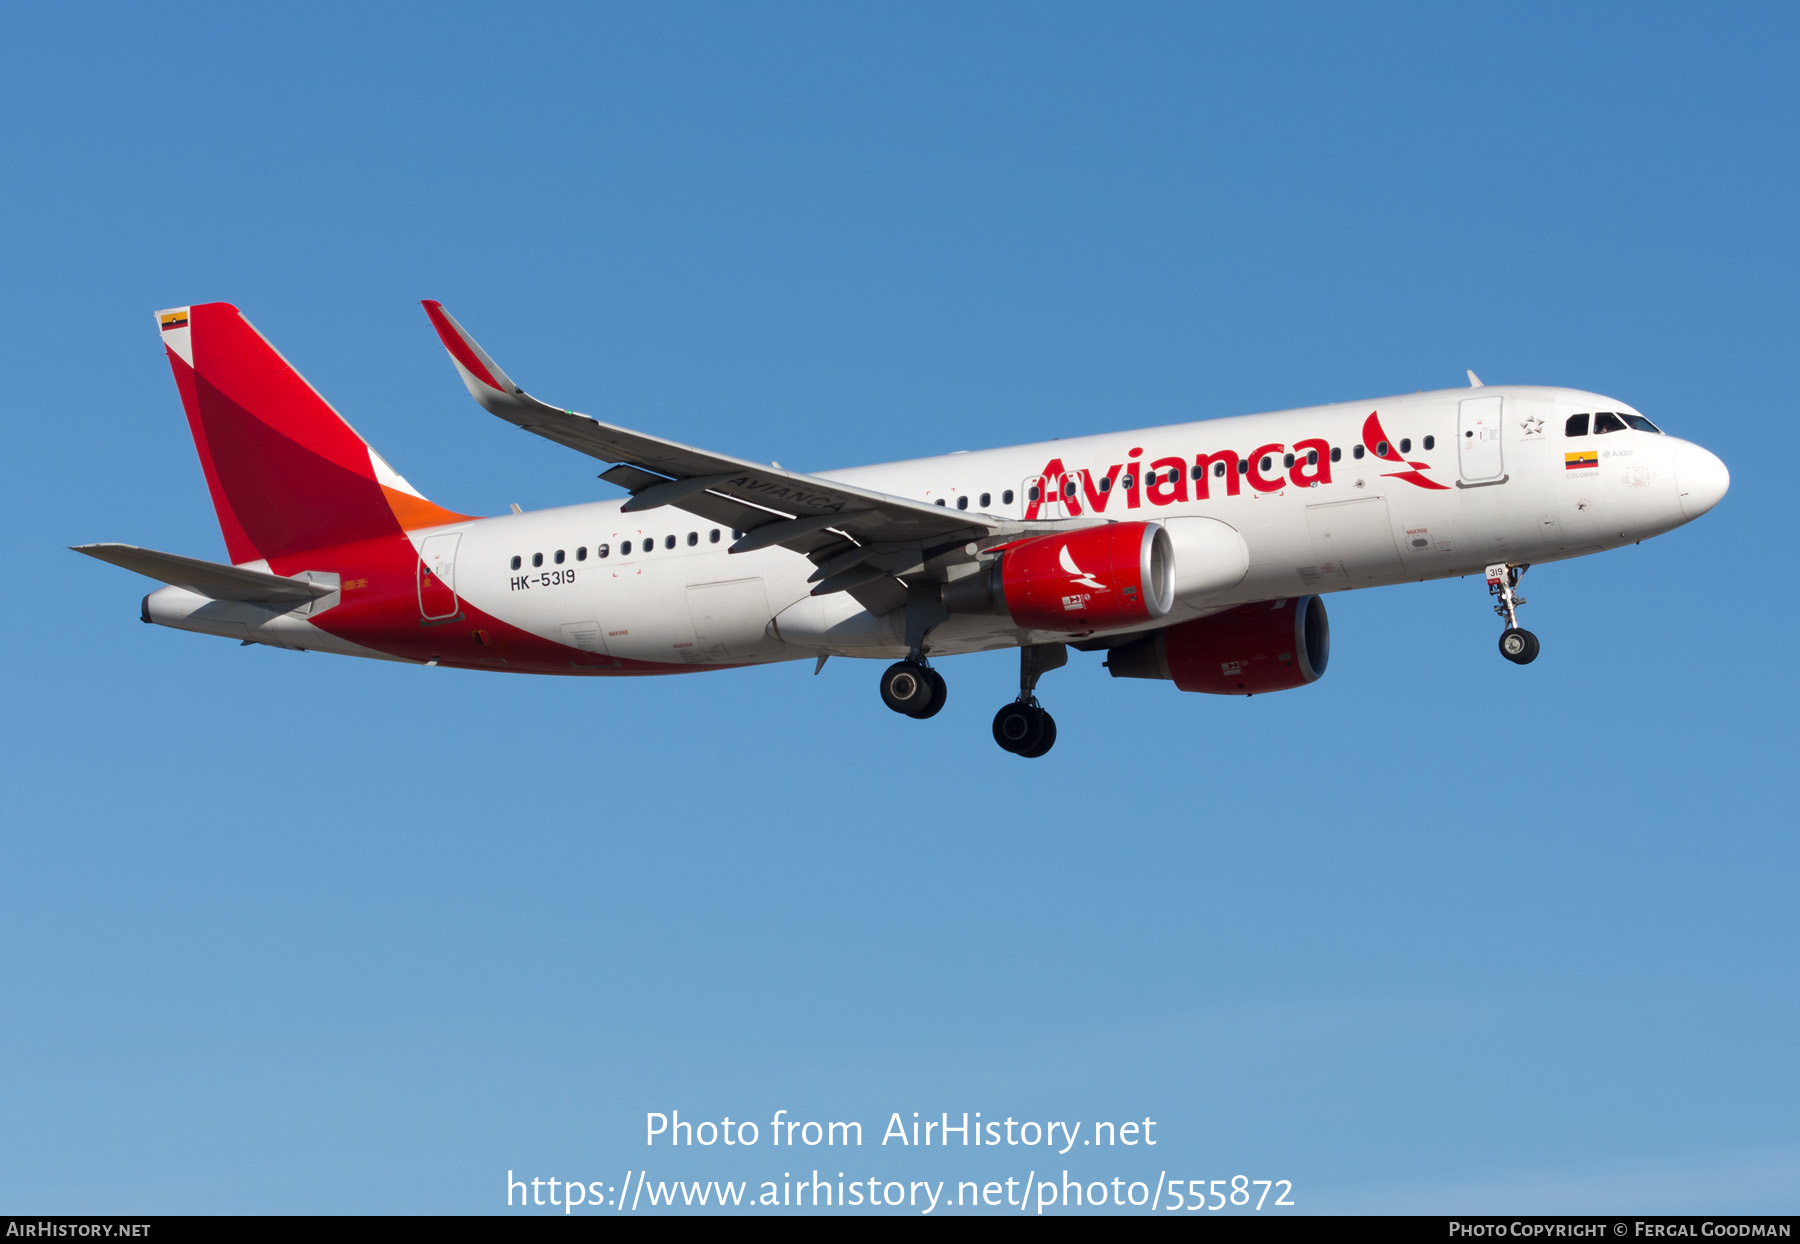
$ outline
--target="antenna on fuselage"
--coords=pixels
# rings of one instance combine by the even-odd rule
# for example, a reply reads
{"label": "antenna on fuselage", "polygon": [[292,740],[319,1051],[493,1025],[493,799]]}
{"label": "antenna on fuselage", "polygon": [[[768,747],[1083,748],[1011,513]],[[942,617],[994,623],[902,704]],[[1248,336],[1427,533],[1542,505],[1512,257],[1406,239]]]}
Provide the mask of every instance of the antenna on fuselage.
{"label": "antenna on fuselage", "polygon": [[1466,374],[1469,380],[1471,388],[1485,387],[1477,375],[1470,369],[1466,369]]}

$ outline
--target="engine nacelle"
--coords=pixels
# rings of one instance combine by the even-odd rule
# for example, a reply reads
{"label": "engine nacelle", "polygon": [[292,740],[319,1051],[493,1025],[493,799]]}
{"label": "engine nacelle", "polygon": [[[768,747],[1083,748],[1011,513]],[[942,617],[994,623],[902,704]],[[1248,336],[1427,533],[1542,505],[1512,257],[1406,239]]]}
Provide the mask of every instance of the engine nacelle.
{"label": "engine nacelle", "polygon": [[1173,605],[1173,554],[1168,534],[1158,522],[1111,523],[1030,539],[1004,550],[994,573],[1005,611],[1020,627],[1075,633],[1140,624],[1165,616]]}
{"label": "engine nacelle", "polygon": [[1242,606],[1222,613],[1169,627],[1112,650],[1107,663],[1112,676],[1169,679],[1182,691],[1229,695],[1251,695],[1297,687],[1313,682],[1324,673],[1329,658],[1329,626],[1323,599],[1312,595]]}

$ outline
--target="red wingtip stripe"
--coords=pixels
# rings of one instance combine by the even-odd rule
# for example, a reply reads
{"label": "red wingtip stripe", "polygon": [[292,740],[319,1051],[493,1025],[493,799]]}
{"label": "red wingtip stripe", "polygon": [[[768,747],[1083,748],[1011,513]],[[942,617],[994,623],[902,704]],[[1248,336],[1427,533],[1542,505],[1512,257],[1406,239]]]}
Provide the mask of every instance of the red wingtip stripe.
{"label": "red wingtip stripe", "polygon": [[426,311],[444,346],[456,361],[484,384],[498,392],[505,391],[475,350],[472,342],[458,329],[437,300],[422,300],[421,304]]}

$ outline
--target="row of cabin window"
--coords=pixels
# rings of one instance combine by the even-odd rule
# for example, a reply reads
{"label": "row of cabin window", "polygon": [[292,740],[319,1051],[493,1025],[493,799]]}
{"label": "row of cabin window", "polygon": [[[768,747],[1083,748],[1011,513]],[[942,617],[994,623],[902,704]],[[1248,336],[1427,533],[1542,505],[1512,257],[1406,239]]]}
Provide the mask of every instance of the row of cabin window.
{"label": "row of cabin window", "polygon": [[[978,505],[984,512],[992,503],[992,493],[981,493],[978,500]],[[960,510],[967,510],[969,506],[969,496],[960,496],[956,499],[955,506]],[[1014,497],[1014,492],[1009,489],[1002,492],[1002,504],[1008,505],[1012,504]],[[934,503],[941,507],[947,506],[947,500],[939,497]]]}
{"label": "row of cabin window", "polygon": [[[1172,467],[1165,481],[1159,472],[1148,472],[1145,477],[1146,487],[1160,482],[1174,483],[1180,473]],[[1227,473],[1227,465],[1222,459],[1213,462],[1213,475],[1222,479]],[[1259,462],[1259,471],[1268,472],[1273,468],[1273,457],[1265,454]],[[1288,453],[1283,456],[1283,469],[1291,469],[1296,465],[1296,454]],[[1306,457],[1308,466],[1317,466],[1319,459],[1318,450],[1308,450]],[[1065,496],[1075,496],[1075,481],[1065,479],[1063,487]],[[1389,451],[1389,444],[1384,440],[1376,445],[1377,457],[1386,457]],[[1128,490],[1136,484],[1134,475],[1127,474],[1119,483]],[[1110,491],[1113,482],[1107,476],[1099,480],[1100,492]],[[1365,456],[1365,446],[1357,445],[1352,448],[1352,457],[1359,460]],[[1411,453],[1411,438],[1403,438],[1400,443],[1400,453]],[[1342,460],[1342,448],[1331,448],[1330,459],[1334,463]],[[1247,460],[1239,460],[1237,470],[1239,475],[1247,475],[1249,465]],[[1196,480],[1202,477],[1203,467],[1197,463],[1191,469],[1191,477]],[[1034,485],[1029,492],[1029,500],[1036,501],[1041,499],[1039,489]],[[1423,444],[1427,451],[1435,447],[1435,437],[1425,436]]]}
{"label": "row of cabin window", "polygon": [[[1632,429],[1660,434],[1661,430],[1644,416],[1622,412],[1598,412],[1593,415],[1593,433],[1597,435]],[[1569,416],[1565,425],[1565,437],[1580,437],[1589,435],[1589,414],[1582,413]]]}
{"label": "row of cabin window", "polygon": [[[653,536],[637,541],[641,554],[655,550],[656,540]],[[594,555],[600,559],[607,559],[612,553],[610,544],[601,543],[594,548]],[[629,556],[633,554],[634,542],[626,539],[619,546],[619,556]],[[686,544],[690,547],[696,547],[700,541],[699,532],[690,531],[686,537]],[[565,550],[557,549],[552,555],[553,564],[564,565],[566,558]],[[664,547],[671,550],[677,547],[678,537],[672,534],[664,537]],[[584,546],[575,550],[575,561],[580,562],[587,560],[589,550]],[[708,533],[708,543],[717,544],[721,539],[721,530],[714,528]],[[531,555],[531,566],[538,567],[544,566],[544,554],[540,552]],[[511,568],[516,571],[522,568],[523,560],[521,556],[516,555],[511,558]],[[742,535],[738,532],[734,532],[734,538]]]}

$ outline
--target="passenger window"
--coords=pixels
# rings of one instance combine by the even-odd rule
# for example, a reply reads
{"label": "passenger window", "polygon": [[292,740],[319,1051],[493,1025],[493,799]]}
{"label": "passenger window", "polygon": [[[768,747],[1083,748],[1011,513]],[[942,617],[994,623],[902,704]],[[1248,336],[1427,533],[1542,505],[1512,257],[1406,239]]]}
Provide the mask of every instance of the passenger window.
{"label": "passenger window", "polygon": [[1400,444],[1400,453],[1407,454],[1411,452],[1411,443],[1410,438],[1403,438]]}
{"label": "passenger window", "polygon": [[1588,435],[1589,429],[1589,414],[1581,413],[1570,416],[1565,423],[1565,437],[1579,437]]}
{"label": "passenger window", "polygon": [[677,541],[675,535],[671,534],[665,537],[665,548],[673,550],[676,546]]}
{"label": "passenger window", "polygon": [[968,500],[967,496],[958,496],[956,506],[960,510],[966,510],[968,507]]}
{"label": "passenger window", "polygon": [[979,504],[984,510],[991,504],[991,493],[984,493],[980,495]]}
{"label": "passenger window", "polygon": [[1014,494],[1012,490],[1005,490],[1002,495],[1003,504],[1012,505],[1014,498]]}
{"label": "passenger window", "polygon": [[621,556],[631,556],[633,546],[632,541],[627,540],[621,543]]}
{"label": "passenger window", "polygon": [[721,533],[719,529],[712,529],[709,536],[709,542],[715,544],[719,542]]}
{"label": "passenger window", "polygon": [[522,564],[522,560],[520,556],[516,555],[511,558],[510,566],[512,570],[519,570]]}
{"label": "passenger window", "polygon": [[1340,461],[1342,452],[1341,447],[1333,447],[1330,452],[1330,460],[1335,463]]}
{"label": "passenger window", "polygon": [[1624,423],[1615,412],[1597,412],[1594,419],[1594,431],[1596,435],[1626,430]]}
{"label": "passenger window", "polygon": [[596,548],[596,556],[601,559],[605,559],[609,556],[610,548],[609,544],[601,543]]}
{"label": "passenger window", "polygon": [[1318,450],[1308,450],[1307,460],[1308,466],[1314,466],[1318,465],[1319,459]]}
{"label": "passenger window", "polygon": [[553,560],[555,564],[562,565],[565,561],[565,551],[560,549],[555,551]]}
{"label": "passenger window", "polygon": [[1433,449],[1435,445],[1435,440],[1433,436],[1427,435],[1423,440],[1423,448],[1428,451]]}
{"label": "passenger window", "polygon": [[1661,430],[1646,418],[1640,415],[1630,414],[1621,412],[1621,416],[1632,429],[1661,435]]}
{"label": "passenger window", "polygon": [[1227,471],[1227,464],[1222,460],[1214,462],[1213,473],[1216,478],[1220,478],[1224,477]]}
{"label": "passenger window", "polygon": [[1286,453],[1283,462],[1285,468],[1291,469],[1295,464],[1295,455],[1291,453]]}
{"label": "passenger window", "polygon": [[1237,469],[1240,476],[1247,475],[1249,465],[1247,460],[1240,460],[1237,465]]}
{"label": "passenger window", "polygon": [[1132,474],[1126,474],[1122,479],[1121,484],[1125,489],[1130,490],[1136,486],[1136,477]]}
{"label": "passenger window", "polygon": [[1352,453],[1354,459],[1362,459],[1365,455],[1365,447],[1359,443],[1353,449]]}
{"label": "passenger window", "polygon": [[588,549],[584,546],[579,546],[576,552],[576,561],[586,561],[588,554]]}
{"label": "passenger window", "polygon": [[1272,458],[1266,455],[1261,458],[1259,465],[1259,469],[1264,472],[1269,471],[1272,465]]}
{"label": "passenger window", "polygon": [[689,532],[687,539],[687,543],[690,547],[697,546],[699,538],[697,532]]}
{"label": "passenger window", "polygon": [[541,552],[532,554],[532,565],[535,567],[541,567],[543,564],[543,555]]}
{"label": "passenger window", "polygon": [[1076,494],[1076,481],[1072,478],[1066,478],[1064,482],[1063,490],[1065,497],[1073,498]]}
{"label": "passenger window", "polygon": [[1389,443],[1384,440],[1378,442],[1375,451],[1378,457],[1382,458],[1386,458],[1390,450]]}

